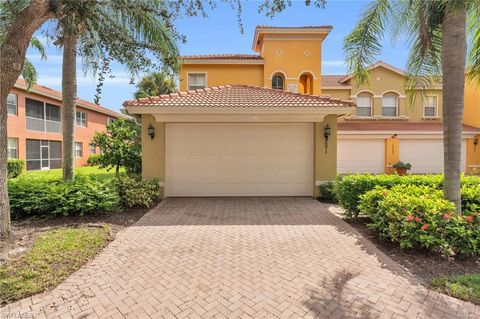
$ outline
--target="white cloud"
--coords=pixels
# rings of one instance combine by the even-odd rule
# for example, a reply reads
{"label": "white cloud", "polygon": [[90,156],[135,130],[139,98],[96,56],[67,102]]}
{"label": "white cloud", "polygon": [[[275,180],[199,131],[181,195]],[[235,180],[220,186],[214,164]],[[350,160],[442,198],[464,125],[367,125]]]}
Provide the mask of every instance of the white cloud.
{"label": "white cloud", "polygon": [[344,67],[345,65],[345,61],[343,60],[324,60],[326,61],[322,61],[322,65],[326,66],[339,67]]}

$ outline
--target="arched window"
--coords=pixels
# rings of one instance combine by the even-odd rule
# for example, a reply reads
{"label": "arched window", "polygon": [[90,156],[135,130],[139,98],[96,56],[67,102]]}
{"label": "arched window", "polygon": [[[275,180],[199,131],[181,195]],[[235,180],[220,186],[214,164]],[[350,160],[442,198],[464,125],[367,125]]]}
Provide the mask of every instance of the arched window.
{"label": "arched window", "polygon": [[300,76],[299,81],[299,92],[302,93],[309,94],[313,94],[313,80],[311,75],[307,73],[304,73]]}
{"label": "arched window", "polygon": [[365,92],[361,92],[363,93],[358,94],[356,99],[357,105],[357,116],[368,117],[372,116],[373,112],[372,111],[373,102],[373,98],[372,94]]}
{"label": "arched window", "polygon": [[284,79],[282,75],[280,74],[275,74],[272,78],[272,89],[280,90],[284,90]]}
{"label": "arched window", "polygon": [[393,117],[397,116],[398,100],[398,94],[397,94],[393,92],[388,92],[383,95],[382,100],[382,116],[389,117]]}

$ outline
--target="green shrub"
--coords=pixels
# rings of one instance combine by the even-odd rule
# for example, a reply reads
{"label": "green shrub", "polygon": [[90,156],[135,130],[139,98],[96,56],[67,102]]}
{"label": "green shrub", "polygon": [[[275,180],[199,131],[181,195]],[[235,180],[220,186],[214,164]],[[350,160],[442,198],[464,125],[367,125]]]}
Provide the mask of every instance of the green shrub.
{"label": "green shrub", "polygon": [[9,178],[16,178],[22,174],[25,168],[25,161],[16,159],[9,159],[7,163],[7,167],[8,175]]}
{"label": "green shrub", "polygon": [[[347,218],[351,218],[358,217],[360,211],[358,207],[360,196],[373,189],[378,186],[389,189],[396,185],[405,185],[428,186],[435,189],[442,189],[443,175],[414,175],[400,176],[395,174],[391,175],[384,175],[357,174],[353,175],[340,176],[335,184],[335,193],[339,202],[345,210]],[[473,176],[462,176],[462,185],[466,186],[471,185],[480,185],[480,178]]]}
{"label": "green shrub", "polygon": [[63,182],[59,180],[45,179],[22,177],[15,180],[10,180],[8,184],[8,188],[12,218],[16,218],[30,216],[55,216],[62,215],[66,216],[76,214],[80,215],[102,211],[113,211],[118,207],[119,201],[119,197],[117,192],[110,180],[99,180],[84,176],[79,176],[72,182]]}
{"label": "green shrub", "polygon": [[100,154],[91,154],[87,160],[87,165],[92,166],[96,166],[100,165],[100,160],[99,160],[101,156]]}
{"label": "green shrub", "polygon": [[427,186],[403,185],[396,185],[390,189],[383,187],[378,187],[360,196],[359,209],[371,218],[371,222],[368,226],[378,232],[382,238],[387,238],[394,242],[399,243],[402,248],[422,248],[441,253],[449,256],[454,255],[475,256],[480,254],[480,212],[467,212],[462,215],[456,215],[454,204],[444,199],[442,190],[437,189]]}
{"label": "green shrub", "polygon": [[462,200],[462,210],[463,212],[469,214],[467,213],[479,212],[480,210],[480,184],[472,185],[464,184],[462,187],[462,194],[461,192]]}
{"label": "green shrub", "polygon": [[320,197],[319,197],[321,201],[336,203],[338,202],[335,192],[335,182],[331,181],[323,183],[319,187]]}
{"label": "green shrub", "polygon": [[122,206],[127,207],[150,207],[154,204],[160,193],[161,188],[158,181],[154,180],[150,181],[141,179],[142,178],[138,176],[124,175],[118,178],[115,182],[115,185],[119,195]]}

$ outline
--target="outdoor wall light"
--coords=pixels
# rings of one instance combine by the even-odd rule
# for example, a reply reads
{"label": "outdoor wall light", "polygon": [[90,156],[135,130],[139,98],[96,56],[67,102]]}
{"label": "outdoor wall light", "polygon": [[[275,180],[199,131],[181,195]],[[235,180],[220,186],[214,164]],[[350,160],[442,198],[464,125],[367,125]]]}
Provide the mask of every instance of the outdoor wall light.
{"label": "outdoor wall light", "polygon": [[150,136],[151,140],[153,140],[155,136],[155,128],[151,125],[153,124],[150,124],[147,130],[148,130],[148,136]]}
{"label": "outdoor wall light", "polygon": [[325,146],[325,153],[329,152],[328,151],[328,141],[329,137],[331,134],[331,129],[328,124],[324,127],[324,133],[325,143],[324,148]]}
{"label": "outdoor wall light", "polygon": [[474,141],[473,142],[475,148],[479,143],[479,141],[478,137],[475,137]]}

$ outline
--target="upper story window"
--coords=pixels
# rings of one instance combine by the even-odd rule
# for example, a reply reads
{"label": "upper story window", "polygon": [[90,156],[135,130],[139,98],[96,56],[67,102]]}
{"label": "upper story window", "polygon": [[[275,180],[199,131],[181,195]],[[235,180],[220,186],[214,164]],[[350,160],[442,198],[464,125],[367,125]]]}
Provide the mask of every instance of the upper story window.
{"label": "upper story window", "polygon": [[282,75],[280,74],[275,74],[272,78],[272,89],[280,90],[284,90],[284,79]]}
{"label": "upper story window", "polygon": [[8,138],[7,151],[7,157],[10,159],[17,159],[18,157],[18,139],[16,138]]}
{"label": "upper story window", "polygon": [[427,117],[433,117],[438,116],[438,97],[436,96],[428,96],[424,98],[424,116]]}
{"label": "upper story window", "polygon": [[59,106],[54,105],[40,101],[26,98],[26,126],[27,130],[56,133],[60,133],[61,129],[61,114]]}
{"label": "upper story window", "polygon": [[12,93],[9,93],[7,97],[7,114],[13,115],[17,115],[17,95]]}
{"label": "upper story window", "polygon": [[357,116],[366,117],[371,117],[372,115],[373,96],[369,93],[361,93],[357,95]]}
{"label": "upper story window", "polygon": [[389,117],[393,117],[397,116],[398,100],[398,95],[395,93],[391,92],[389,93],[385,93],[382,98],[382,116]]}
{"label": "upper story window", "polygon": [[79,111],[76,111],[76,125],[79,126],[83,127],[87,127],[87,113]]}
{"label": "upper story window", "polygon": [[75,142],[74,147],[74,151],[75,157],[79,158],[83,157],[83,143],[81,142]]}
{"label": "upper story window", "polygon": [[189,73],[188,76],[188,88],[189,90],[202,89],[206,87],[207,86],[206,73]]}
{"label": "upper story window", "polygon": [[95,155],[96,153],[96,144],[92,143],[91,145],[90,143],[90,151],[92,155]]}

